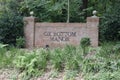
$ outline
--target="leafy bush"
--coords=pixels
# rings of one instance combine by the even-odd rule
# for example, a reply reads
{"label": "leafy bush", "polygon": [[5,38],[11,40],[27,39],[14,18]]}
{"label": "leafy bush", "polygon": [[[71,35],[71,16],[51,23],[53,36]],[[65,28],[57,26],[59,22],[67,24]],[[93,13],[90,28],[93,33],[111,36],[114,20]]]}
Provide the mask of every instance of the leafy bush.
{"label": "leafy bush", "polygon": [[[74,80],[77,74],[80,73],[82,74],[85,80],[119,80],[120,78],[118,72],[119,74],[120,66],[120,58],[119,54],[119,47],[116,49],[113,48],[117,46],[113,46],[116,44],[110,43],[104,43],[106,44],[101,44],[103,45],[97,48],[88,47],[91,49],[91,53],[93,50],[96,54],[84,57],[82,54],[82,50],[80,46],[74,47],[76,46],[68,45],[61,49],[62,48],[51,49],[53,50],[47,49],[39,49],[31,51],[25,50],[21,50],[14,48],[6,49],[3,44],[1,44],[2,46],[0,49],[0,68],[3,67],[13,67],[15,66],[20,72],[21,79],[28,80],[32,77],[35,77],[41,75],[48,67],[51,71],[51,68],[58,72],[51,73],[51,77],[56,77],[60,71],[65,71],[65,74],[64,79],[67,80]],[[114,51],[117,50],[118,50],[118,51]]]}
{"label": "leafy bush", "polygon": [[56,70],[60,71],[64,69],[64,54],[62,54],[62,50],[58,48],[59,49],[56,49],[51,52],[51,62],[53,66]]}
{"label": "leafy bush", "polygon": [[[13,66],[13,61],[16,57],[16,54],[17,56],[20,52],[21,53],[20,49],[18,52],[18,49],[14,48],[10,46],[10,47],[9,49],[9,45],[4,44],[0,44],[0,69],[2,67],[6,68],[9,67],[13,67],[14,65]],[[22,52],[22,53],[23,53],[24,52]]]}
{"label": "leafy bush", "polygon": [[16,67],[20,70],[22,77],[23,78],[27,77],[30,78],[34,76],[37,76],[41,74],[45,69],[47,64],[47,60],[45,59],[47,59],[46,54],[44,49],[40,49],[39,51],[31,51],[31,53],[25,53],[24,55],[20,55],[15,59],[14,63]]}
{"label": "leafy bush", "polygon": [[90,38],[82,38],[80,42],[81,47],[83,48],[89,46],[90,46]]}
{"label": "leafy bush", "polygon": [[0,43],[0,67],[5,65],[6,63],[3,62],[6,56],[5,55],[6,51],[7,52],[6,48],[4,48],[6,45]]}
{"label": "leafy bush", "polygon": [[[119,57],[120,59],[119,53],[118,51],[114,51],[114,46],[115,44],[108,43],[106,44],[105,42],[105,44],[101,46],[99,51],[92,57],[87,58],[83,60],[82,67],[82,69],[81,69],[84,74],[84,79],[87,80],[119,80],[120,78],[118,74],[116,73],[119,73],[120,66],[120,62]],[[120,49],[115,49],[118,50]]]}
{"label": "leafy bush", "polygon": [[120,16],[119,12],[120,14],[120,9],[119,5],[120,1],[119,0],[115,0],[108,9],[103,15],[101,18],[100,29],[100,37],[101,41],[108,40],[106,41],[111,41],[116,40],[114,41],[119,40],[120,40],[120,33],[119,35],[120,27]]}
{"label": "leafy bush", "polygon": [[87,54],[86,51],[87,47],[90,46],[90,38],[82,38],[80,42],[80,46],[82,47],[83,51],[83,55]]}
{"label": "leafy bush", "polygon": [[80,49],[76,47],[71,45],[68,45],[62,49],[57,48],[57,49],[51,51],[51,56],[50,54],[51,58],[50,59],[53,66],[53,67],[59,71],[64,70],[80,70],[80,66],[79,65],[82,60],[81,54],[81,50]]}
{"label": "leafy bush", "polygon": [[5,5],[1,5],[1,6],[5,7],[1,10],[2,14],[0,14],[0,42],[7,44],[10,44],[15,45],[16,39],[18,37],[23,36],[23,28],[22,17],[19,12],[18,10],[19,8],[19,2],[15,0],[11,0],[7,1],[3,1]]}
{"label": "leafy bush", "polygon": [[79,70],[80,66],[79,68],[79,61],[81,57],[80,53],[77,53],[77,49],[79,48],[75,48],[77,47],[71,45],[67,45],[64,50],[64,55],[65,53],[64,57],[65,55],[65,62],[66,60],[65,65],[65,69],[70,70]]}
{"label": "leafy bush", "polygon": [[93,58],[88,58],[84,59],[82,65],[81,69],[83,73],[94,72],[92,73],[97,73],[101,68],[101,62],[99,62],[96,58],[92,57]]}
{"label": "leafy bush", "polygon": [[21,37],[20,37],[16,39],[16,46],[19,48],[23,48],[25,45],[25,39]]}

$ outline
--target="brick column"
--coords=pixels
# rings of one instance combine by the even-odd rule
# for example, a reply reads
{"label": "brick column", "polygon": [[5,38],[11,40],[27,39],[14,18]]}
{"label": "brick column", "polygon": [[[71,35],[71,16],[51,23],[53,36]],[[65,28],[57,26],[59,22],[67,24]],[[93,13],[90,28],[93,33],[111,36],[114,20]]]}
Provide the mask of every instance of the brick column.
{"label": "brick column", "polygon": [[35,17],[25,17],[23,18],[24,24],[24,33],[26,42],[25,46],[26,44],[26,48],[31,49],[35,48],[34,47],[35,42],[34,38],[35,34],[34,35],[35,31],[34,32],[35,28],[34,30],[35,26]]}
{"label": "brick column", "polygon": [[88,33],[87,34],[89,35],[87,35],[91,40],[91,42],[92,46],[97,47],[98,45],[98,37],[99,39],[98,32],[99,34],[98,29],[99,21],[99,17],[95,16],[91,16],[93,17],[88,17],[87,20],[87,29]]}

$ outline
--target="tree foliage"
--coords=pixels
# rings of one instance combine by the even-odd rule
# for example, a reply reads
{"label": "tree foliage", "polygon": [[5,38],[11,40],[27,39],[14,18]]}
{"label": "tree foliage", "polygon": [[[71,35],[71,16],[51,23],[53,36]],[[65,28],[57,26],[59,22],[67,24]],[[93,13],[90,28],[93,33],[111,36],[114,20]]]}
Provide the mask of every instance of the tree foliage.
{"label": "tree foliage", "polygon": [[119,40],[120,40],[120,16],[119,12],[120,14],[120,9],[119,5],[120,1],[118,0],[113,1],[115,2],[111,2],[111,6],[110,4],[109,6],[105,13],[104,12],[102,17],[101,15],[100,33],[100,39],[105,40],[113,41],[114,39],[114,41]]}
{"label": "tree foliage", "polygon": [[15,44],[16,40],[17,37],[22,36],[23,36],[23,30],[22,26],[23,28],[22,17],[20,14],[18,9],[19,5],[17,1],[13,0],[4,0],[6,1],[2,1],[1,5],[3,8],[2,10],[1,8],[0,23],[0,42],[7,44]]}
{"label": "tree foliage", "polygon": [[[32,11],[34,12],[34,16],[39,18],[41,22],[67,22],[68,0],[4,0],[0,0],[0,42],[11,44],[16,42],[16,38],[22,36],[23,36],[23,25],[22,20],[23,16],[30,16],[30,11]],[[69,19],[70,22],[84,22],[86,17],[89,16],[93,15],[91,14],[93,10],[97,10],[98,12],[98,14],[97,14],[100,18],[101,21],[100,26],[100,40],[119,40],[120,38],[120,32],[119,34],[120,28],[119,29],[120,23],[120,13],[119,15],[120,11],[119,5],[120,1],[118,0],[80,0],[69,0],[70,1]]]}
{"label": "tree foliage", "polygon": [[[27,1],[25,0],[21,3],[21,6],[22,4],[21,11],[23,14],[24,15],[28,14],[26,15],[28,15],[30,11],[34,11],[36,17],[40,18],[41,21],[48,22],[66,22],[67,20],[67,16],[68,4],[67,2],[69,1],[65,0],[61,1],[62,0],[34,0],[36,1],[31,0]],[[76,0],[70,0],[70,22],[79,22],[84,20],[81,14],[80,14],[82,11],[81,12],[80,7],[82,4],[81,0],[80,1]]]}

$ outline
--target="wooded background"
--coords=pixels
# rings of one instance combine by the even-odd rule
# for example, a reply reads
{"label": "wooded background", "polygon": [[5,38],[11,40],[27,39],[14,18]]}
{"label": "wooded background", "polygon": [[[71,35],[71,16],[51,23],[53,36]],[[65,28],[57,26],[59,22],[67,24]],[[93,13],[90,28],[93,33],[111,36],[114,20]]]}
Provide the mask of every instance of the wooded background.
{"label": "wooded background", "polygon": [[[16,39],[20,37],[24,37],[23,32],[23,20],[22,22],[23,17],[31,16],[29,15],[30,11],[32,11],[34,12],[34,16],[39,18],[39,21],[44,22],[67,22],[68,8],[68,0],[0,0],[0,42],[2,43],[15,45],[16,43]],[[69,0],[69,21],[72,22],[85,22],[87,16],[92,16],[92,11],[95,10],[98,12],[97,16],[100,17],[100,23],[99,27],[100,37],[100,41],[116,41],[120,40],[120,10],[119,3],[120,5],[120,0]]]}

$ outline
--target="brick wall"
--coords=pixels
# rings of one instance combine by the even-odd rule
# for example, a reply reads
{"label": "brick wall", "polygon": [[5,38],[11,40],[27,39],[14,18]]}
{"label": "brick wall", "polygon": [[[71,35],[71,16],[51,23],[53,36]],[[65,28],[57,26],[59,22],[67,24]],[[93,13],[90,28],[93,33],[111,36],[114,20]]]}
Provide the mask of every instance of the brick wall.
{"label": "brick wall", "polygon": [[88,17],[86,23],[44,23],[36,22],[36,18],[34,17],[25,17],[24,20],[24,25],[25,23],[24,30],[26,42],[26,48],[33,48],[44,47],[48,46],[52,48],[58,47],[62,47],[66,45],[66,44],[79,45],[80,43],[81,38],[88,37],[90,38],[92,46],[96,47],[97,45],[98,47],[98,32],[99,18],[97,17]]}

